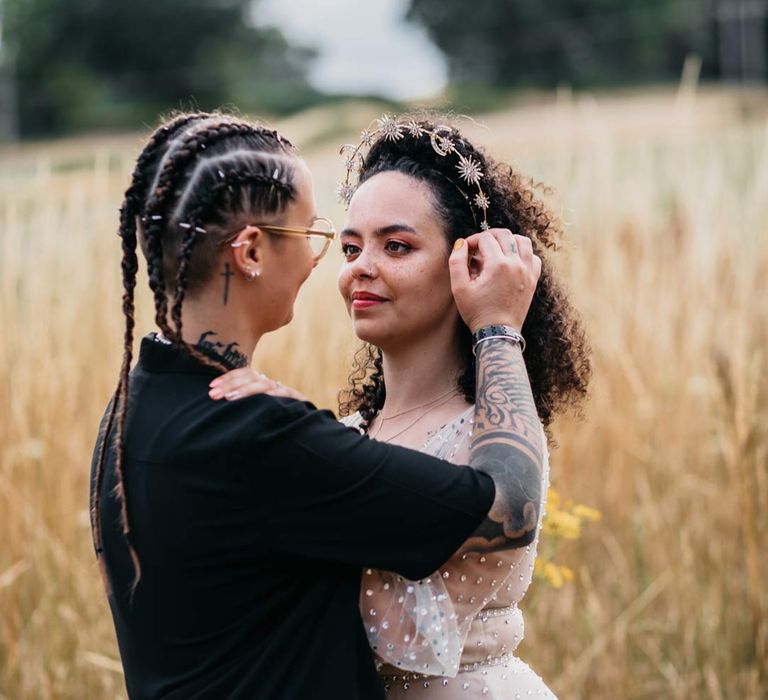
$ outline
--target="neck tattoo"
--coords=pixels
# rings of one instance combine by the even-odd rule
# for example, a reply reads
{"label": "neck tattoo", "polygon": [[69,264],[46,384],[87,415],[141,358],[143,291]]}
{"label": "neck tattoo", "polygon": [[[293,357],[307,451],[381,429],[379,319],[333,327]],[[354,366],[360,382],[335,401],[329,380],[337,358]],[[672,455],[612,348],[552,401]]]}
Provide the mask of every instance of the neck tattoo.
{"label": "neck tattoo", "polygon": [[248,359],[239,349],[239,343],[235,342],[226,344],[216,340],[212,340],[211,337],[217,334],[213,331],[207,331],[202,333],[195,347],[205,352],[214,354],[223,360],[223,362],[232,368],[239,368],[248,366]]}
{"label": "neck tattoo", "polygon": [[235,273],[230,269],[230,265],[227,261],[225,264],[225,271],[219,274],[225,278],[223,296],[223,304],[227,305],[228,302],[230,278],[234,276]]}

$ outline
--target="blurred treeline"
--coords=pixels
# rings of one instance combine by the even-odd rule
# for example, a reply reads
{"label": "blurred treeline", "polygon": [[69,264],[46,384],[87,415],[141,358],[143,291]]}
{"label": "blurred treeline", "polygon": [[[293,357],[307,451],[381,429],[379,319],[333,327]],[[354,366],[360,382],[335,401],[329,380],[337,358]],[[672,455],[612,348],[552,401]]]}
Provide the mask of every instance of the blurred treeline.
{"label": "blurred treeline", "polygon": [[453,83],[469,91],[513,86],[526,88],[553,87],[564,83],[576,87],[588,87],[677,81],[686,57],[694,53],[702,59],[703,78],[720,76],[721,23],[728,21],[722,10],[728,6],[742,4],[741,0],[521,0],[410,0],[408,17],[425,27],[432,40],[447,57]]}
{"label": "blurred treeline", "polygon": [[[295,111],[331,97],[315,90],[307,80],[308,68],[316,53],[313,47],[291,45],[279,30],[259,25],[259,0],[0,0],[0,100],[12,94],[21,135],[50,134],[101,127],[123,127],[154,120],[159,112],[190,106],[209,108],[233,103],[243,110],[275,115]],[[687,54],[702,57],[703,78],[756,76],[764,79],[767,0],[437,0],[408,0],[406,20],[420,24],[447,59],[454,90],[447,94],[468,109],[483,107],[502,89],[549,88],[562,84],[588,87],[676,81]]]}
{"label": "blurred treeline", "polygon": [[19,124],[22,135],[46,134],[108,126],[135,126],[143,120],[155,121],[158,112],[181,107],[212,107],[233,103],[240,109],[281,113],[303,108],[322,97],[307,83],[306,68],[314,53],[310,48],[291,46],[277,29],[256,26],[254,18],[259,6],[252,0],[0,0],[4,6],[4,41],[15,65]]}

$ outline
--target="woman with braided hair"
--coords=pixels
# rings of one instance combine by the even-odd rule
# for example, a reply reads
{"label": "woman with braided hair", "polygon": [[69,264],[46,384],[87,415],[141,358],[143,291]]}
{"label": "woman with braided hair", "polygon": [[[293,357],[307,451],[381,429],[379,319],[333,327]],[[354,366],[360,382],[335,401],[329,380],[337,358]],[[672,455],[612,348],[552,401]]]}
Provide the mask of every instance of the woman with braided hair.
{"label": "woman with braided hair", "polygon": [[[131,699],[230,698],[384,698],[358,607],[361,569],[391,572],[416,581],[439,569],[455,552],[489,554],[526,548],[534,539],[539,521],[544,454],[536,407],[521,354],[519,333],[534,294],[541,262],[525,239],[501,228],[462,239],[449,257],[453,299],[464,323],[477,337],[473,443],[464,466],[363,436],[286,390],[233,402],[214,401],[207,391],[222,373],[247,366],[261,336],[290,322],[297,292],[335,236],[328,222],[317,217],[310,173],[294,147],[274,131],[228,115],[196,113],[177,117],[157,129],[138,158],[120,213],[125,339],[119,382],[103,418],[92,461],[91,497],[93,542],[106,587]],[[143,337],[136,365],[131,368],[138,247],[146,259],[158,330]],[[439,652],[446,633],[437,616],[426,624],[405,615],[392,626]],[[413,586],[402,594],[416,611],[432,602]]]}
{"label": "woman with braided hair", "polygon": [[[344,147],[349,172],[339,192],[349,203],[348,221],[341,235],[343,260],[338,283],[357,336],[366,342],[350,375],[351,388],[340,395],[344,422],[377,440],[414,449],[458,464],[471,463],[478,432],[475,396],[479,368],[475,354],[486,340],[473,334],[458,306],[450,268],[451,248],[479,229],[494,227],[514,231],[520,255],[556,246],[559,227],[529,182],[509,167],[486,156],[455,128],[432,119],[383,117],[374,128],[363,132],[361,146]],[[367,568],[362,575],[360,607],[369,641],[377,656],[380,676],[388,698],[418,699],[554,697],[543,681],[514,653],[525,632],[519,604],[531,581],[537,541],[536,537],[524,547],[494,552],[459,552],[425,580],[413,581],[396,573]],[[578,320],[548,264],[544,263],[528,315],[513,329],[526,339],[525,365],[536,409],[528,433],[537,436],[543,466],[536,489],[537,517],[542,517],[548,481],[547,442],[544,430],[558,411],[578,405],[585,395],[590,373],[588,346]],[[245,396],[261,389],[262,381],[248,370],[238,370],[217,381],[219,392]],[[433,617],[441,621],[425,640],[413,631],[428,627]],[[481,244],[475,264],[480,264],[485,251]],[[357,184],[350,178],[358,170]]]}

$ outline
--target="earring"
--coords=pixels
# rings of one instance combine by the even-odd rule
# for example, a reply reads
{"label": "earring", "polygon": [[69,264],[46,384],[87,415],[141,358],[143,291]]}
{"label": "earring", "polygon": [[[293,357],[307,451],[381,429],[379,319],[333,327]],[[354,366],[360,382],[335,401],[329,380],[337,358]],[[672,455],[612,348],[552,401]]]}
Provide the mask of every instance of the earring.
{"label": "earring", "polygon": [[249,270],[247,274],[247,277],[249,281],[253,281],[257,278],[260,277],[260,271],[254,270]]}

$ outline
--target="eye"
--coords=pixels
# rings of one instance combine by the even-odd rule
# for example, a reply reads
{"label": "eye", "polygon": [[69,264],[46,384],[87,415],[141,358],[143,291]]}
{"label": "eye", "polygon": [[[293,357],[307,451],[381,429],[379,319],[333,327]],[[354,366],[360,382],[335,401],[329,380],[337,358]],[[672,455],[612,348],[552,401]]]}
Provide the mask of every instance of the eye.
{"label": "eye", "polygon": [[404,254],[409,252],[413,248],[407,244],[400,241],[395,240],[391,240],[386,242],[385,248],[388,252],[396,254]]}
{"label": "eye", "polygon": [[352,258],[360,253],[360,248],[354,244],[348,243],[341,243],[341,251],[344,257],[348,260]]}

